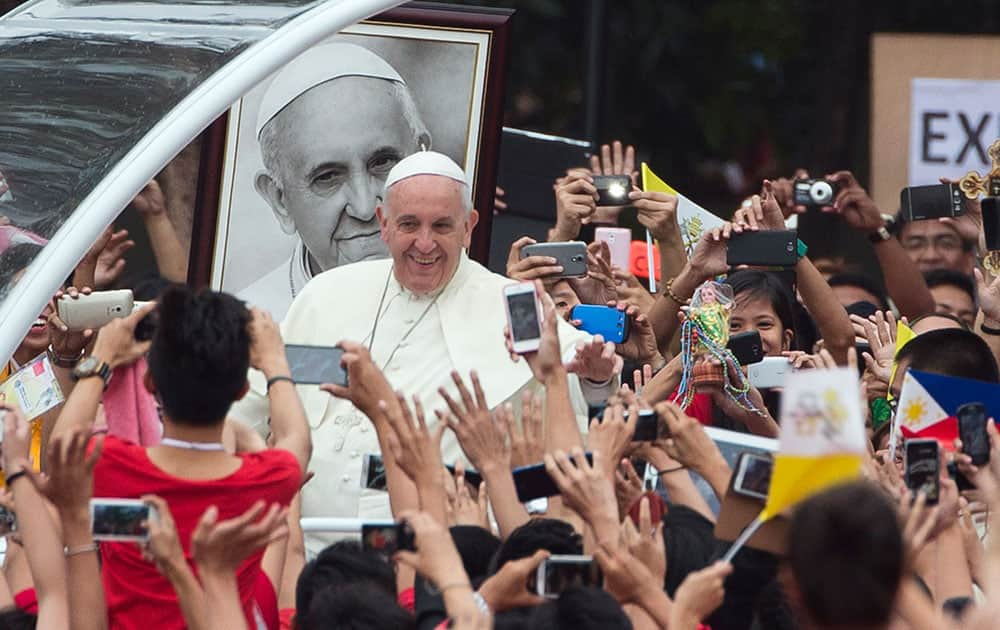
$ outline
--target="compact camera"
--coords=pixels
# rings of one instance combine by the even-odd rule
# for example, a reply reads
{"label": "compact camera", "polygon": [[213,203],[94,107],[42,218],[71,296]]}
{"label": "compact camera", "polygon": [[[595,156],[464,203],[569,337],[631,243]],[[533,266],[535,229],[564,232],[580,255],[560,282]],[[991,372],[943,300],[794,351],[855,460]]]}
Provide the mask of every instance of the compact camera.
{"label": "compact camera", "polygon": [[811,207],[816,207],[831,206],[839,191],[838,187],[835,184],[823,179],[801,179],[795,181],[793,187],[793,200],[795,205]]}

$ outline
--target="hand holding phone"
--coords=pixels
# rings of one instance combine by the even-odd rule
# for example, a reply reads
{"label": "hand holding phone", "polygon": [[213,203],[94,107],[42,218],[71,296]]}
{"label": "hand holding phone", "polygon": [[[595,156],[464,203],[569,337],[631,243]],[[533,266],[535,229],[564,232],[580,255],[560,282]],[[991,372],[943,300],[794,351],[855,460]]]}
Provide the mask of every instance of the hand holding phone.
{"label": "hand holding phone", "polygon": [[745,451],[739,454],[733,480],[733,491],[741,495],[766,501],[768,494],[773,466],[773,460],[769,457],[762,456],[752,452]]}
{"label": "hand holding phone", "polygon": [[412,551],[416,550],[414,531],[405,521],[396,522],[390,521],[379,521],[375,522],[363,523],[361,529],[362,545],[364,549],[378,553],[389,560],[398,551]]}
{"label": "hand holding phone", "polygon": [[149,530],[145,523],[157,519],[157,512],[153,507],[141,500],[137,499],[103,498],[92,498],[90,502],[90,510],[93,540],[132,541],[144,541],[149,539]]}
{"label": "hand holding phone", "polygon": [[938,503],[940,494],[939,461],[939,445],[936,439],[911,439],[906,442],[905,449],[905,485],[912,492],[914,497],[921,492],[926,495],[926,505],[934,505]]}
{"label": "hand holding phone", "polygon": [[630,331],[630,320],[626,312],[615,307],[600,305],[581,304],[576,306],[571,310],[570,319],[575,322],[579,322],[578,328],[593,335],[601,335],[604,340],[617,344],[624,343],[628,338]]}
{"label": "hand holding phone", "polygon": [[991,445],[987,429],[988,420],[985,405],[979,402],[972,402],[961,405],[956,412],[958,423],[959,434],[962,444],[962,451],[971,458],[971,463],[976,466],[981,466],[989,462]]}
{"label": "hand holding phone", "polygon": [[86,293],[79,293],[73,292],[60,296],[56,303],[58,317],[66,326],[69,330],[76,331],[91,329],[95,330],[109,323],[114,319],[128,317],[137,307],[131,290],[127,289],[107,291],[98,291]]}
{"label": "hand holding phone", "polygon": [[557,599],[562,592],[574,587],[603,587],[603,574],[598,564],[591,556],[577,555],[552,555],[539,565],[534,580],[529,582],[528,588],[546,599]]}
{"label": "hand holding phone", "polygon": [[798,263],[797,234],[796,230],[767,230],[765,231],[746,231],[738,233],[734,232],[727,245],[727,262],[730,267],[736,267],[742,265],[772,267],[770,266],[793,267]]}
{"label": "hand holding phone", "polygon": [[915,186],[904,188],[900,194],[900,201],[901,215],[905,221],[917,221],[959,216],[964,214],[964,208],[963,193],[957,184],[948,183],[922,186]]}
{"label": "hand holding phone", "polygon": [[585,277],[587,273],[587,248],[586,243],[579,241],[571,241],[567,242],[538,243],[524,246],[521,250],[521,259],[534,256],[554,258],[557,264],[563,268],[562,272],[550,277]]}
{"label": "hand holding phone", "polygon": [[344,352],[342,348],[334,346],[321,346],[285,344],[285,352],[293,381],[298,384],[322,384],[329,383],[348,387],[348,376],[341,363]]}
{"label": "hand holding phone", "polygon": [[504,287],[503,292],[513,352],[517,354],[523,354],[536,351],[540,348],[541,334],[542,310],[534,283],[524,282]]}

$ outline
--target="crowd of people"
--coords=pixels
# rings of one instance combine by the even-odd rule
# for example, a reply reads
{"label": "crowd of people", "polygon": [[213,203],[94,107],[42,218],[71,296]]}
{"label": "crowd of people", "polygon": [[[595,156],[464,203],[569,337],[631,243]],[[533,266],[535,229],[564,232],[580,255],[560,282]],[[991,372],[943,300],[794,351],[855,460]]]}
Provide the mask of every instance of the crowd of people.
{"label": "crowd of people", "polygon": [[[553,183],[555,215],[549,242],[590,241],[593,230],[632,212],[659,249],[660,290],[651,294],[642,279],[612,264],[608,244],[595,240],[586,247],[586,276],[567,278],[558,259],[521,253],[534,239],[513,242],[505,275],[492,273],[466,254],[479,214],[463,169],[441,153],[417,150],[388,169],[374,211],[386,256],[332,267],[305,282],[278,324],[269,312],[224,293],[184,286],[187,267],[155,181],[135,200],[153,242],[160,275],[129,287],[148,304],[95,330],[70,330],[54,303],[122,285],[129,236],[108,229],[39,317],[6,367],[9,374],[46,353],[67,400],[36,419],[4,403],[2,461],[6,489],[0,501],[16,518],[0,576],[0,628],[545,628],[823,628],[992,628],[1000,619],[1000,543],[989,530],[1000,503],[1000,432],[989,422],[989,462],[977,467],[959,445],[941,459],[938,502],[906,486],[901,460],[892,457],[894,400],[909,369],[1000,384],[1000,283],[978,262],[985,249],[980,201],[969,198],[958,217],[910,222],[877,205],[848,170],[822,175],[838,192],[829,205],[810,211],[794,201],[794,177],[768,179],[718,228],[706,231],[687,256],[673,195],[634,188],[625,207],[599,207],[594,175],[635,175],[633,148],[616,142]],[[789,512],[779,553],[750,545],[728,562],[719,560],[732,542],[716,537],[717,506],[730,498],[734,471],[706,427],[771,438],[781,435],[780,389],[747,388],[743,405],[718,383],[699,383],[685,408],[674,403],[686,372],[679,335],[698,287],[717,278],[733,292],[728,333],[757,332],[763,356],[784,359],[794,370],[857,368],[869,445],[861,477],[813,495]],[[729,267],[726,244],[739,234],[783,230],[789,217],[808,211],[832,213],[871,242],[879,273],[837,260],[812,260],[801,243],[796,263],[784,269]],[[151,508],[137,540],[94,540],[90,499],[138,499]],[[541,310],[538,350],[515,352],[502,291],[513,282],[532,282]],[[316,384],[295,382],[284,344],[340,348],[346,380]],[[581,330],[571,311],[579,304],[616,308],[629,322],[629,336],[617,344]],[[539,464],[559,491],[544,501],[521,502],[513,470]],[[326,516],[396,528],[371,534],[302,530],[301,518]],[[588,565],[581,577],[547,580],[550,562],[567,555]],[[651,409],[659,429],[655,440],[634,441],[637,424]],[[380,454],[385,487],[367,487],[362,473]],[[42,243],[22,243],[2,252],[8,269]],[[897,351],[897,321],[906,321],[917,336]],[[960,491],[947,464],[968,482]],[[151,340],[135,331],[153,324]]]}

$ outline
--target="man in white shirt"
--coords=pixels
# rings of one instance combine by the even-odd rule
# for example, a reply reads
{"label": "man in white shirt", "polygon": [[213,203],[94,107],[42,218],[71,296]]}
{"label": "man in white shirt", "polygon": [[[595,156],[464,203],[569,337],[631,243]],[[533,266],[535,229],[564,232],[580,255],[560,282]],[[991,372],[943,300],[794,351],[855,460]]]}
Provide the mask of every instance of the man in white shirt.
{"label": "man in white shirt", "polygon": [[241,291],[238,296],[282,319],[293,299],[313,276],[340,265],[387,256],[375,215],[387,174],[398,161],[417,150],[430,147],[431,139],[405,82],[393,67],[376,54],[358,45],[337,42],[314,47],[281,69],[262,98],[256,129],[265,168],[255,177],[255,188],[272,209],[283,232],[300,237],[291,258]]}
{"label": "man in white shirt", "polygon": [[[420,397],[430,424],[437,422],[432,410],[446,408],[437,392],[439,387],[455,392],[450,373],[455,369],[465,378],[472,369],[477,370],[490,408],[519,397],[521,390],[538,386],[524,362],[512,363],[505,347],[503,332],[506,318],[501,288],[513,281],[493,273],[468,258],[465,251],[478,218],[463,171],[451,159],[439,153],[420,152],[401,160],[387,177],[385,199],[377,209],[382,235],[392,258],[338,267],[315,277],[295,300],[281,326],[286,343],[332,346],[342,340],[358,341],[369,348],[373,359],[395,389]],[[332,397],[315,386],[298,387],[313,433],[314,449],[310,469],[316,477],[303,488],[303,516],[388,517],[388,502],[385,493],[362,489],[361,469],[365,453],[379,453],[378,441],[369,420],[348,401]],[[582,430],[586,428],[587,402],[605,401],[622,363],[608,348],[559,319],[563,361],[573,361],[571,393]],[[260,374],[250,373],[251,393],[230,412],[235,417],[266,431],[266,384]],[[442,445],[442,455],[449,463],[461,455],[454,435],[446,433]],[[315,553],[331,538],[307,535],[307,547]]]}

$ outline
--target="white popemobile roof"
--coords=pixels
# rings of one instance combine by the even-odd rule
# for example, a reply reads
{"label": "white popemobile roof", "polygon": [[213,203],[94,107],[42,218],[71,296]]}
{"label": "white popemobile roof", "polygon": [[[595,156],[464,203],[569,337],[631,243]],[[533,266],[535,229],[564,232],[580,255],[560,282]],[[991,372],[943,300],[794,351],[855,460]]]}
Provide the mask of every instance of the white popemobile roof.
{"label": "white popemobile roof", "polygon": [[401,0],[245,0],[224,3],[214,0],[33,0],[0,18],[0,172],[10,187],[9,194],[0,191],[0,212],[15,226],[48,239],[16,285],[9,282],[12,269],[0,265],[0,360],[9,358],[46,303],[94,241],[151,178],[206,127],[260,81],[311,46],[347,26],[399,4]]}

